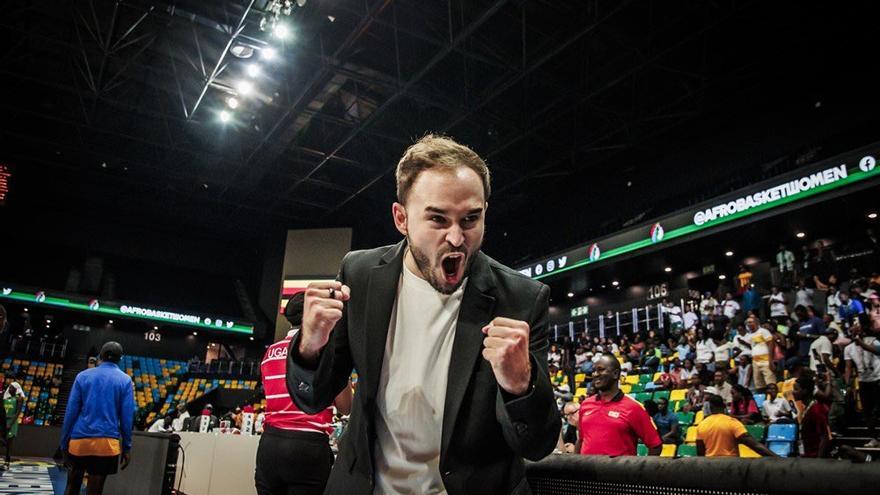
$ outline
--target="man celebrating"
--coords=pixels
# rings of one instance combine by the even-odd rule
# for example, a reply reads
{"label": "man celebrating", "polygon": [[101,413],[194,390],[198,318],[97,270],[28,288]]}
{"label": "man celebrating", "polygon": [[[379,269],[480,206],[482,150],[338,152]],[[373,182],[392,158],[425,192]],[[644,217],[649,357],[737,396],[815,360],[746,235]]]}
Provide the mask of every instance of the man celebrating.
{"label": "man celebrating", "polygon": [[448,138],[427,135],[408,149],[396,169],[398,201],[391,207],[395,226],[406,238],[397,245],[349,253],[342,262],[338,282],[311,284],[305,295],[303,328],[289,343],[287,386],[298,407],[311,414],[328,406],[347,383],[352,366],[358,370],[359,382],[348,429],[341,439],[339,451],[325,493],[358,494],[381,493],[529,493],[522,457],[537,461],[550,453],[556,444],[561,424],[547,372],[547,320],[549,289],[492,260],[481,252],[490,187],[489,170],[478,154]]}

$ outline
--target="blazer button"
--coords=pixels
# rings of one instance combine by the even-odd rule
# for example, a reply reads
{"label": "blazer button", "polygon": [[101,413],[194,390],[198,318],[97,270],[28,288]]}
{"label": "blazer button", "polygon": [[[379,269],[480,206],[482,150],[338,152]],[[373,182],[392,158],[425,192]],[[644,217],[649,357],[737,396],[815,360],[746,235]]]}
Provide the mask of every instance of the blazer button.
{"label": "blazer button", "polygon": [[442,475],[445,477],[447,477],[451,475],[452,473],[451,471],[447,471]]}
{"label": "blazer button", "polygon": [[528,430],[528,425],[524,423],[518,422],[516,424],[515,422],[515,427],[518,433],[518,434],[522,436],[527,434]]}
{"label": "blazer button", "polygon": [[308,384],[304,382],[300,382],[298,386],[298,390],[302,392],[307,393],[311,390]]}

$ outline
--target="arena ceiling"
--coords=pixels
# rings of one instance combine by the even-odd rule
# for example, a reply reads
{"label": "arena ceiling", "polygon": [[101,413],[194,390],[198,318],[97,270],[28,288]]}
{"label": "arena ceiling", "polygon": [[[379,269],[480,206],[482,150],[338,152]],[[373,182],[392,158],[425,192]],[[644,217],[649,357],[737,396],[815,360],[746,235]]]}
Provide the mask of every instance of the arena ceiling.
{"label": "arena ceiling", "polygon": [[[290,31],[285,41],[272,35],[272,1],[201,1],[13,0],[2,4],[0,161],[14,165],[14,189],[5,208],[36,218],[48,211],[246,238],[274,228],[352,226],[360,247],[396,240],[388,210],[394,195],[393,169],[405,146],[429,130],[465,141],[487,159],[494,174],[486,251],[511,264],[551,252],[855,146],[878,140],[876,2],[640,1],[336,0],[289,2],[290,15],[279,15]],[[274,62],[261,59],[270,46],[278,53]],[[261,73],[252,78],[246,72],[256,62]],[[239,107],[230,110],[228,98],[236,97]]]}

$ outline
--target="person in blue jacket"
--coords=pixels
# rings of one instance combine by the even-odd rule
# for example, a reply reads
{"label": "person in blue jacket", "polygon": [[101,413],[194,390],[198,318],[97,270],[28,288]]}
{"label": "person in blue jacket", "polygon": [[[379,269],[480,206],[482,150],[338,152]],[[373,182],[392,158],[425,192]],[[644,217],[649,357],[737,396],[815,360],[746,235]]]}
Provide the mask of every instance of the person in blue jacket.
{"label": "person in blue jacket", "polygon": [[85,473],[89,474],[87,494],[102,495],[106,477],[116,473],[118,465],[124,470],[130,462],[133,423],[135,408],[133,383],[130,377],[118,367],[123,351],[121,344],[111,341],[104,344],[99,352],[100,364],[96,367],[82,371],[77,375],[70,394],[63,424],[61,446],[68,472],[66,495],[79,494]]}

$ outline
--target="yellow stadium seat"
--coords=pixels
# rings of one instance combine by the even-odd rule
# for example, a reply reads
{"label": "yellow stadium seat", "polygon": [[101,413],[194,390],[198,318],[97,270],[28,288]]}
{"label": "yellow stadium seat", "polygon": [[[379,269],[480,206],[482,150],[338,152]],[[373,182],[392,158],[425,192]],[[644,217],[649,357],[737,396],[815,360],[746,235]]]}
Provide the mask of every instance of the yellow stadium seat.
{"label": "yellow stadium seat", "polygon": [[663,374],[659,372],[655,372],[652,378],[652,381],[656,382],[661,376]]}
{"label": "yellow stadium seat", "polygon": [[586,374],[582,373],[579,373],[575,375],[575,382],[578,384],[582,383],[586,377]]}
{"label": "yellow stadium seat", "polygon": [[625,381],[625,383],[632,385],[639,383],[639,376],[637,375],[631,374],[633,375],[627,375]]}
{"label": "yellow stadium seat", "polygon": [[669,402],[684,400],[686,399],[686,395],[687,389],[675,389],[670,392]]}
{"label": "yellow stadium seat", "polygon": [[620,385],[620,389],[624,394],[628,394],[631,393],[632,386],[629,384],[622,384],[624,385]]}
{"label": "yellow stadium seat", "polygon": [[742,458],[758,458],[762,457],[762,456],[747,446],[739,443],[739,456]]}
{"label": "yellow stadium seat", "polygon": [[694,425],[697,425],[701,423],[704,418],[704,413],[701,409],[699,412],[698,410],[695,416]]}
{"label": "yellow stadium seat", "polygon": [[695,426],[687,427],[685,439],[685,443],[691,444],[695,444],[697,439],[697,429]]}
{"label": "yellow stadium seat", "polygon": [[585,388],[577,388],[575,392],[575,397],[586,396],[587,394],[587,389]]}
{"label": "yellow stadium seat", "polygon": [[671,458],[675,457],[676,450],[677,446],[674,444],[663,444],[662,449],[660,456],[665,457]]}

